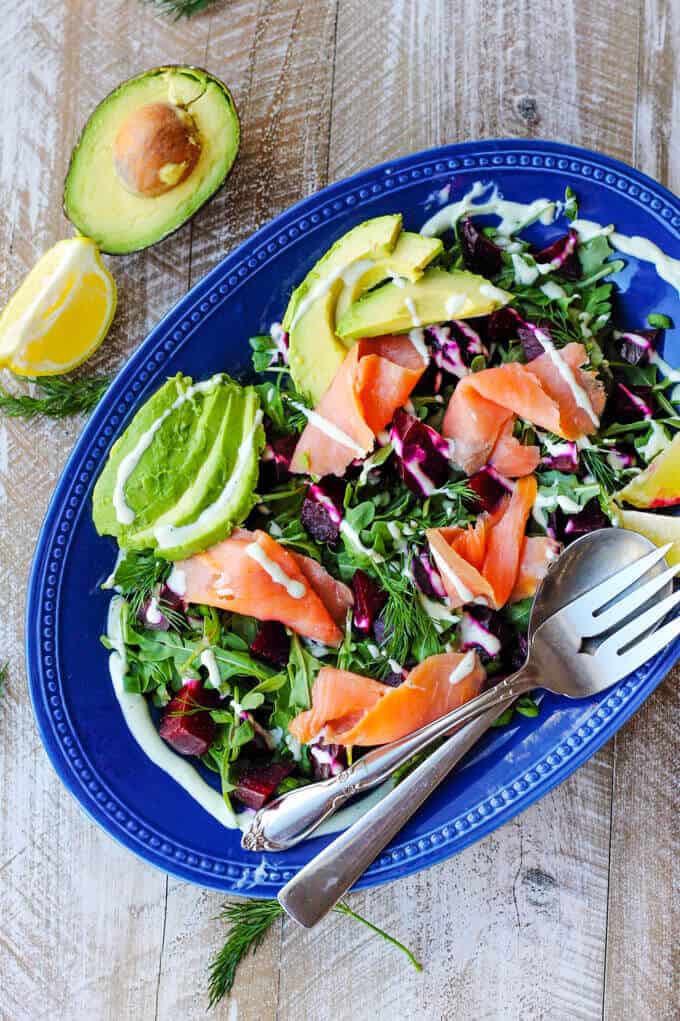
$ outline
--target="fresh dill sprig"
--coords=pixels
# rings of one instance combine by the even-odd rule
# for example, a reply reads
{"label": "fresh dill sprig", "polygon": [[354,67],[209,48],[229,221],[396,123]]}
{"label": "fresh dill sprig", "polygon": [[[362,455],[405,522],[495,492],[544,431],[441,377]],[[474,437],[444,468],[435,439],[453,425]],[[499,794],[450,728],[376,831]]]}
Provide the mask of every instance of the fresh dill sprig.
{"label": "fresh dill sprig", "polygon": [[384,651],[387,659],[393,659],[402,664],[406,661],[412,648],[418,651],[418,658],[423,658],[436,652],[439,646],[438,637],[432,618],[427,614],[418,598],[410,579],[402,572],[394,573],[386,566],[376,564],[374,567],[381,585],[388,595],[388,599],[382,614],[385,630]]}
{"label": "fresh dill sprig", "polygon": [[147,0],[156,6],[161,13],[173,16],[174,20],[178,20],[184,17],[189,18],[203,10],[215,4],[219,0]]}
{"label": "fresh dill sprig", "polygon": [[581,451],[581,457],[586,470],[596,481],[600,487],[608,493],[612,493],[619,487],[619,483],[616,472],[609,463],[601,451],[593,449],[585,449]]}
{"label": "fresh dill sprig", "polygon": [[[219,917],[230,926],[226,942],[212,961],[209,968],[209,1007],[213,1007],[232,990],[238,966],[247,955],[256,951],[274,922],[283,914],[283,909],[277,900],[246,900],[224,905]],[[363,924],[401,951],[416,970],[422,971],[422,965],[408,948],[396,939],[351,909],[345,902],[340,902],[333,910]]]}
{"label": "fresh dill sprig", "polygon": [[73,379],[63,376],[55,376],[26,380],[38,383],[43,393],[37,397],[26,394],[16,395],[9,392],[0,385],[0,411],[11,417],[33,418],[40,415],[57,419],[91,411],[97,404],[110,384],[110,377],[88,377]]}
{"label": "fresh dill sprig", "polygon": [[[156,558],[152,550],[138,550],[127,552],[117,567],[114,576],[114,581],[129,604],[132,614],[136,615],[143,604],[151,595],[153,590],[156,585],[165,581],[171,570],[171,565],[166,561]],[[162,612],[167,616],[167,609],[164,605]]]}

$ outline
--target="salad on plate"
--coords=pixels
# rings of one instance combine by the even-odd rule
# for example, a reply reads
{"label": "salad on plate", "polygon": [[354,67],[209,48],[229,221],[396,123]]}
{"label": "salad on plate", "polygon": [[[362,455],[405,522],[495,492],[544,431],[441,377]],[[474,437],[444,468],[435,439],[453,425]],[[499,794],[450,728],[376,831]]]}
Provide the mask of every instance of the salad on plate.
{"label": "salad on plate", "polygon": [[[663,509],[680,502],[680,376],[662,358],[664,331],[673,325],[661,309],[640,327],[617,322],[616,277],[630,254],[653,263],[662,277],[680,288],[680,265],[649,242],[579,218],[576,195],[519,203],[506,201],[493,186],[478,182],[456,202],[447,204],[448,188],[431,197],[429,218],[418,233],[405,231],[399,213],[368,219],[338,239],[293,291],[281,322],[251,341],[253,374],[240,381],[221,373],[198,382],[178,373],[145,402],[114,446],[94,490],[93,510],[97,531],[115,538],[120,552],[106,587],[113,589],[106,637],[114,689],[129,728],[146,753],[221,822],[234,827],[280,792],[335,774],[373,746],[393,741],[446,713],[525,662],[530,604],[537,587],[565,545],[586,532],[611,525],[635,528],[656,541],[680,539],[679,521]],[[526,696],[497,720],[540,714],[540,703]],[[531,243],[524,231],[539,220],[554,234],[547,247]]]}

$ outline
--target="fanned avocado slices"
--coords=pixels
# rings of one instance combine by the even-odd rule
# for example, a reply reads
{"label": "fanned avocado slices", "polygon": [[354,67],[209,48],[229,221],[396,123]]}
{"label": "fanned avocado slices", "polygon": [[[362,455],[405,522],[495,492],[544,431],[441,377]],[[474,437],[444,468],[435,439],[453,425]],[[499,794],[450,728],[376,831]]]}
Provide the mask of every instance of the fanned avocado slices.
{"label": "fanned avocado slices", "polygon": [[195,386],[189,378],[179,374],[165,383],[145,404],[113,447],[93,493],[93,517],[98,533],[114,535],[121,547],[128,549],[154,548],[162,558],[177,559],[206,548],[230,534],[234,526],[243,521],[254,505],[260,453],[265,443],[258,397],[253,387],[242,387],[223,373]]}

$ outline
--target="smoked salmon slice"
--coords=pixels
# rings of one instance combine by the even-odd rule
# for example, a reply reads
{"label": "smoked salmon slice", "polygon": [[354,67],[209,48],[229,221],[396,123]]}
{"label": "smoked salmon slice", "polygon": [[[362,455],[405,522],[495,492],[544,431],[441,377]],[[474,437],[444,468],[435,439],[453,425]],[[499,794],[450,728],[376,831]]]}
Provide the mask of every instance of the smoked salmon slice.
{"label": "smoked salmon slice", "polygon": [[442,425],[442,434],[454,442],[454,459],[469,476],[490,462],[504,475],[515,477],[531,473],[538,462],[538,449],[524,446],[512,436],[512,424],[516,416],[565,439],[574,440],[595,431],[606,397],[603,386],[594,373],[582,369],[588,358],[584,345],[573,342],[556,352],[562,367],[547,352],[527,364],[509,363],[470,374],[458,383],[449,403]]}
{"label": "smoked salmon slice", "polygon": [[426,535],[433,558],[441,576],[443,585],[454,609],[478,599],[494,609],[499,609],[507,602],[514,590],[520,573],[520,564],[524,548],[526,524],[537,494],[537,485],[534,476],[526,476],[515,483],[512,495],[504,497],[499,507],[492,515],[484,514],[480,516],[474,526],[427,530]]}
{"label": "smoked salmon slice", "polygon": [[475,654],[469,666],[459,678],[458,672],[466,656],[460,653],[445,653],[429,657],[411,671],[404,683],[395,688],[363,676],[328,667],[321,668],[313,685],[311,709],[301,713],[290,722],[288,731],[302,743],[309,743],[323,731],[325,742],[346,745],[373,746],[387,743],[404,736],[435,720],[479,694],[486,675]]}
{"label": "smoked salmon slice", "polygon": [[177,563],[177,568],[184,573],[186,580],[185,600],[189,603],[205,604],[264,620],[277,620],[303,636],[334,646],[340,645],[346,611],[353,601],[351,589],[332,578],[317,562],[286,549],[263,531],[249,532],[238,528],[230,537],[207,550]]}
{"label": "smoked salmon slice", "polygon": [[547,574],[550,567],[557,557],[560,550],[560,544],[550,537],[528,536],[524,540],[518,574],[509,602],[513,602],[534,596],[539,584]]}
{"label": "smoked salmon slice", "polygon": [[367,453],[372,448],[376,436],[391,420],[396,410],[404,404],[426,368],[422,358],[407,336],[387,336],[368,340],[361,340],[350,349],[335,377],[315,410],[315,415],[324,420],[325,428],[319,428],[319,419],[312,418],[305,427],[293,454],[290,471],[297,474],[343,475],[352,460]]}

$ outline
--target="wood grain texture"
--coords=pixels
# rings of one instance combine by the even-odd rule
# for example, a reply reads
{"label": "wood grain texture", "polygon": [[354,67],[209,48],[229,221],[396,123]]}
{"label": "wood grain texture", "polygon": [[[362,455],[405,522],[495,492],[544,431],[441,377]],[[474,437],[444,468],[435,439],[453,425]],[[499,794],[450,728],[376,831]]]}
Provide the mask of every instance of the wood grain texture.
{"label": "wood grain texture", "polygon": [[[672,0],[649,0],[607,7],[590,0],[371,0],[228,0],[192,20],[173,23],[137,0],[8,0],[0,24],[0,244],[0,299],[5,299],[45,248],[69,232],[59,201],[68,154],[90,109],[123,78],[160,63],[190,62],[206,66],[230,84],[242,118],[243,146],[227,187],[180,232],[143,254],[111,260],[122,298],[113,331],[91,366],[109,370],[131,351],[161,314],[232,247],[277,212],[325,183],[392,156],[445,142],[497,135],[550,137],[595,148],[636,164],[677,190],[680,184],[678,49],[680,9]],[[305,1021],[321,1014],[356,1021],[433,1018],[663,1021],[677,1014],[678,869],[677,740],[671,717],[677,706],[677,671],[610,745],[556,790],[508,825],[449,862],[388,887],[352,896],[352,906],[411,945],[426,967],[419,975],[391,948],[345,917],[331,916],[313,935],[281,923],[239,973],[233,997],[210,1015],[236,1021]],[[206,963],[224,938],[216,917],[224,897],[166,878],[118,847],[82,816],[57,780],[39,743],[25,689],[22,646],[25,581],[37,532],[51,489],[81,424],[0,422],[0,650],[10,663],[10,687],[0,707],[0,842],[0,1017],[2,1021],[206,1018]]]}

